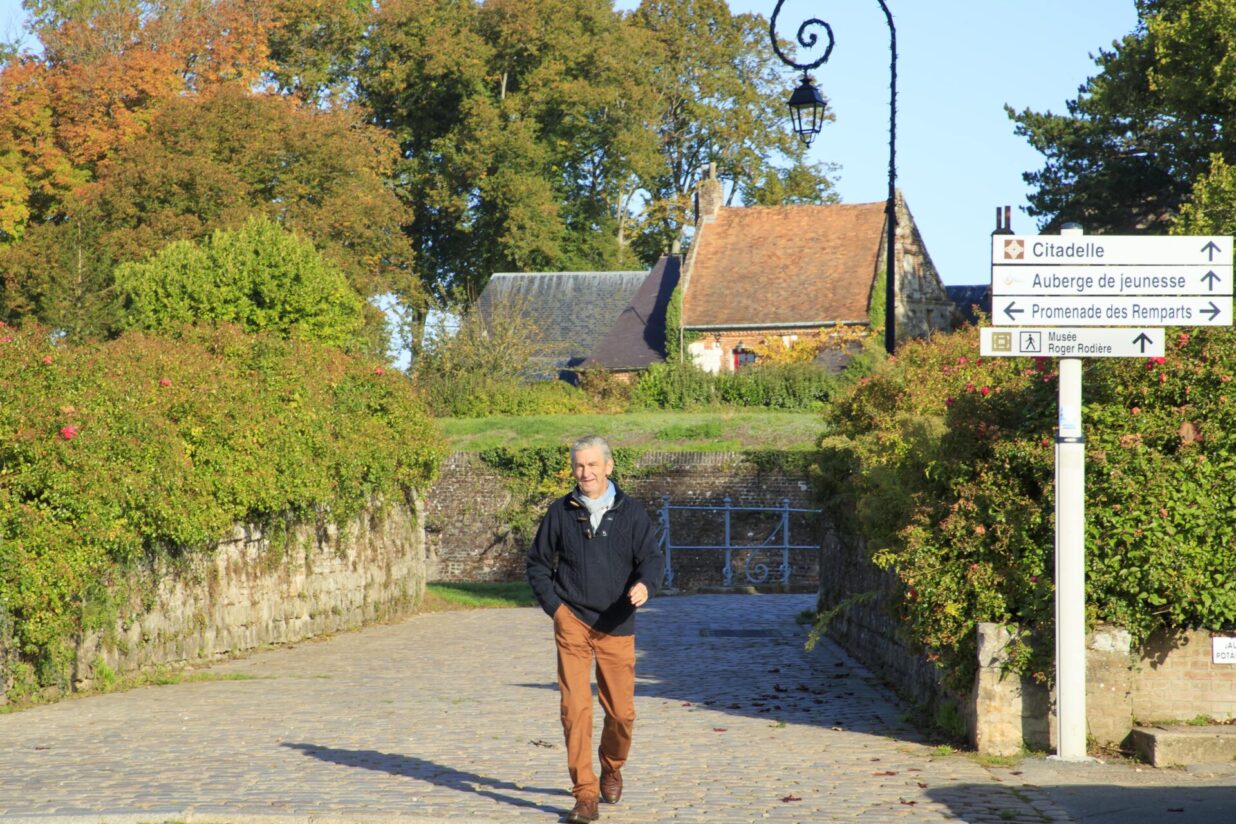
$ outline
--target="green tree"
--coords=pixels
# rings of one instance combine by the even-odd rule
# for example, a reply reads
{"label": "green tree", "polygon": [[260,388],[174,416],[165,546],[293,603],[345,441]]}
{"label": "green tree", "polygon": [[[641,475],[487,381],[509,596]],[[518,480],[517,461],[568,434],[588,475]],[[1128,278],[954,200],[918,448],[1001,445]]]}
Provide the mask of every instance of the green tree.
{"label": "green tree", "polygon": [[1028,210],[1048,232],[1069,220],[1081,222],[1089,232],[1165,232],[1192,190],[1194,182],[1209,171],[1212,155],[1236,161],[1236,138],[1226,126],[1236,111],[1236,7],[1227,0],[1138,0],[1139,21],[1134,31],[1095,58],[1099,71],[1081,86],[1078,97],[1067,102],[1067,115],[1006,109],[1016,124],[1015,131],[1046,157],[1043,169],[1023,175],[1033,189]]}
{"label": "green tree", "polygon": [[354,346],[364,322],[363,303],[340,269],[323,258],[309,241],[288,232],[267,218],[251,218],[240,230],[218,230],[203,242],[175,241],[146,262],[123,264],[115,269],[116,290],[123,304],[121,324],[124,328],[167,331],[198,321],[223,321],[233,323],[250,332],[275,332],[289,338],[322,343],[341,348]]}
{"label": "green tree", "polygon": [[400,0],[382,5],[371,29],[359,73],[359,87],[378,124],[393,131],[406,158],[399,180],[416,214],[410,230],[421,280],[442,300],[476,298],[493,271],[556,268],[610,268],[634,263],[620,236],[624,202],[630,198],[640,158],[652,158],[655,147],[640,101],[647,94],[639,72],[641,52],[607,0],[491,0],[485,3],[444,0]]}
{"label": "green tree", "polygon": [[642,181],[648,203],[640,216],[639,237],[635,244],[642,258],[648,262],[668,250],[675,238],[681,238],[691,222],[691,195],[696,181],[710,162],[716,164],[717,175],[726,188],[726,203],[774,205],[791,202],[831,202],[837,199],[828,176],[832,167],[804,162],[805,148],[785,125],[787,85],[782,66],[768,44],[768,21],[755,14],[731,15],[725,0],[644,0],[628,22],[652,36],[650,81],[658,99],[653,121],[660,140],[661,158],[657,171]]}

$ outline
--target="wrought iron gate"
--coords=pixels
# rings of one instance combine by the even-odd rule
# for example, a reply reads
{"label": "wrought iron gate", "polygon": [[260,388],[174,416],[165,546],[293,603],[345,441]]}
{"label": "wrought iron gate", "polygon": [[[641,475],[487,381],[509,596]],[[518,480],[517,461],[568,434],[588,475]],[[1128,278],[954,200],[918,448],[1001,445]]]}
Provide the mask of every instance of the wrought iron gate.
{"label": "wrought iron gate", "polygon": [[[673,589],[675,576],[673,561],[675,551],[711,551],[724,553],[722,572],[724,587],[732,586],[734,578],[733,556],[735,552],[746,551],[743,573],[748,584],[755,585],[768,583],[773,571],[768,564],[775,562],[775,553],[780,552],[780,563],[776,566],[782,586],[789,586],[792,568],[790,558],[791,550],[819,550],[819,544],[793,544],[790,537],[790,516],[794,513],[819,514],[821,510],[790,507],[789,499],[782,499],[780,507],[734,507],[730,496],[725,496],[722,505],[672,505],[668,496],[663,496],[660,511],[660,539],[665,561],[665,589]],[[722,517],[723,539],[722,544],[674,543],[671,525],[674,511],[716,512]],[[747,512],[779,513],[780,518],[768,537],[758,544],[733,544],[732,519],[733,514]],[[761,557],[767,558],[768,562],[759,561]]]}

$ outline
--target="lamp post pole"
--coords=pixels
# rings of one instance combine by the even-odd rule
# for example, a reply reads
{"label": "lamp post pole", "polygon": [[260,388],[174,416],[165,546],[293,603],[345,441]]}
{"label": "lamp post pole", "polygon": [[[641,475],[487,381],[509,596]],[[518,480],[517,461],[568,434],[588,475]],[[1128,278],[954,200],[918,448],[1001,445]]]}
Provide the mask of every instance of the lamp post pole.
{"label": "lamp post pole", "polygon": [[[828,40],[822,56],[811,62],[799,62],[788,56],[781,50],[776,32],[778,20],[784,0],[777,0],[770,22],[770,38],[774,51],[783,63],[803,72],[801,84],[789,101],[795,129],[801,139],[809,146],[819,131],[823,120],[823,99],[814,86],[807,72],[827,62],[835,43],[831,26],[820,18],[810,18],[799,25],[795,40],[804,49],[811,50],[820,41],[816,29],[822,29]],[[885,0],[877,0],[885,16],[890,34],[890,92],[888,192],[886,206],[886,220],[887,238],[885,284],[885,349],[888,354],[894,354],[896,342],[895,318],[896,290],[896,265],[895,261],[897,217],[896,212],[896,89],[897,69],[896,31],[891,13]]]}

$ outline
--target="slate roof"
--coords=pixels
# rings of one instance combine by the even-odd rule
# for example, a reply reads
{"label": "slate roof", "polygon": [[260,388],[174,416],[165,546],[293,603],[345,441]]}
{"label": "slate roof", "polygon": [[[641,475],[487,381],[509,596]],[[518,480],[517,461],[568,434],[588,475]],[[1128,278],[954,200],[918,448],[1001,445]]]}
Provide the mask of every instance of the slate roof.
{"label": "slate roof", "polygon": [[580,365],[598,344],[648,275],[647,271],[621,271],[613,272],[494,273],[476,304],[484,317],[488,317],[492,307],[497,303],[516,308],[530,315],[533,322],[538,353],[529,360],[528,376],[537,379],[551,379],[570,376],[565,371]]}
{"label": "slate roof", "polygon": [[613,370],[628,370],[643,369],[666,358],[666,310],[673,292],[678,283],[681,258],[676,255],[662,257],[654,266],[606,335],[583,365],[585,368],[595,366]]}
{"label": "slate roof", "polygon": [[683,325],[690,328],[754,325],[816,325],[827,322],[866,321],[871,290],[884,237],[885,202],[862,204],[800,205],[769,207],[720,208],[715,218],[699,225],[684,298]]}
{"label": "slate roof", "polygon": [[951,285],[945,287],[948,296],[957,306],[963,317],[971,324],[977,324],[978,320],[973,308],[976,305],[990,316],[992,303],[991,289],[990,284],[981,284],[979,285]]}

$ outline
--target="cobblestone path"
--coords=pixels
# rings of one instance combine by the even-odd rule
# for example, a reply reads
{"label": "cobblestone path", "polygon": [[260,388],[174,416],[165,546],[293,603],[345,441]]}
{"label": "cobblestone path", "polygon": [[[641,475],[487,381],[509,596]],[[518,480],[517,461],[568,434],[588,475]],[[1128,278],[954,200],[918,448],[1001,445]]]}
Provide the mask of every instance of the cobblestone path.
{"label": "cobblestone path", "polygon": [[[249,821],[557,822],[571,805],[558,712],[551,621],[537,609],[436,613],[222,663],[208,670],[219,679],[91,697],[0,716],[0,821],[78,822]],[[903,720],[904,709],[864,669],[827,641],[808,654],[794,616],[814,603],[811,595],[715,595],[657,598],[639,614],[636,736],[621,805],[602,805],[602,822],[1033,822],[1070,820],[1044,793],[958,755],[939,754]]]}

